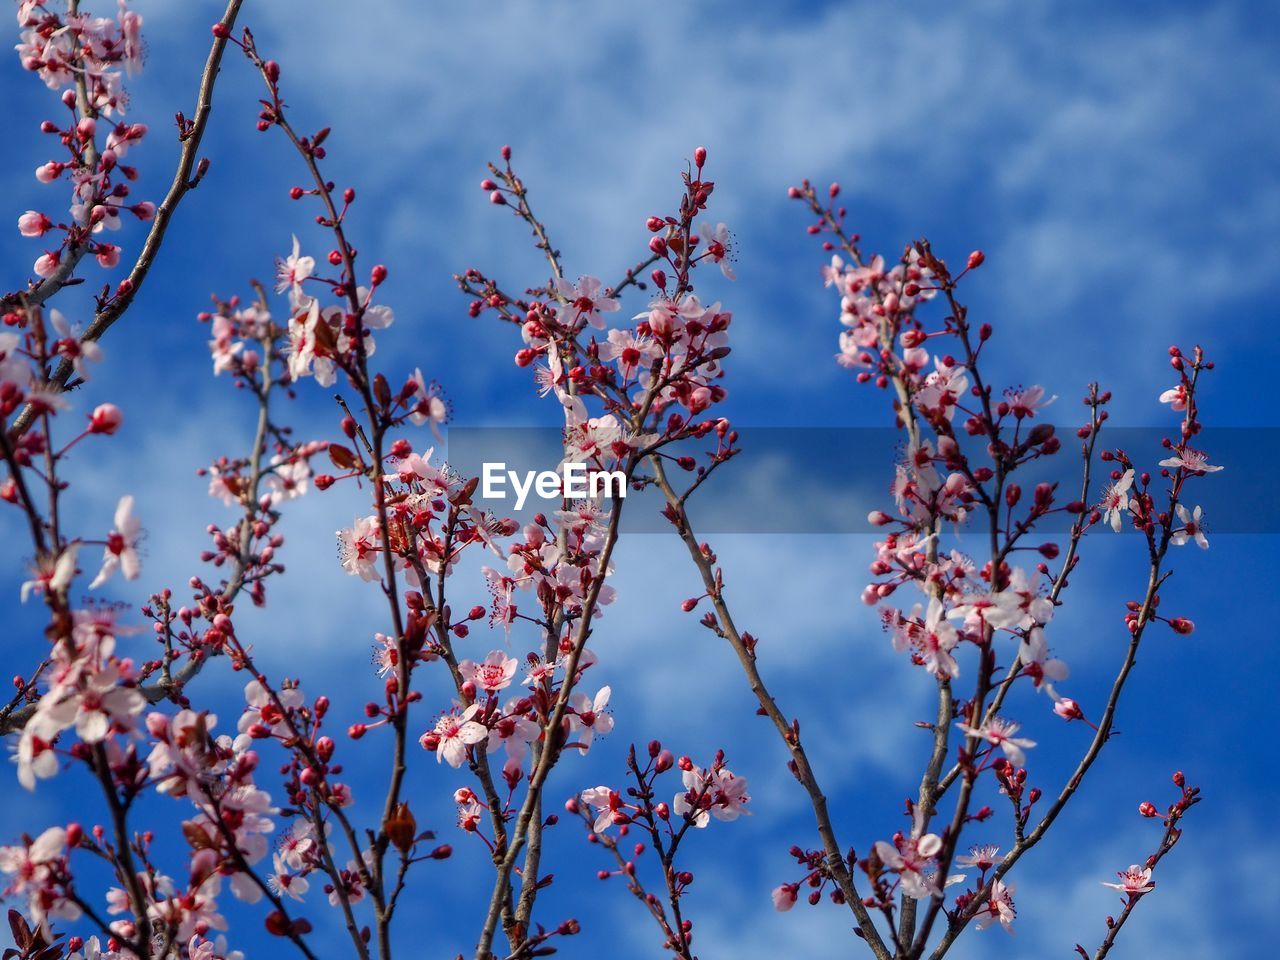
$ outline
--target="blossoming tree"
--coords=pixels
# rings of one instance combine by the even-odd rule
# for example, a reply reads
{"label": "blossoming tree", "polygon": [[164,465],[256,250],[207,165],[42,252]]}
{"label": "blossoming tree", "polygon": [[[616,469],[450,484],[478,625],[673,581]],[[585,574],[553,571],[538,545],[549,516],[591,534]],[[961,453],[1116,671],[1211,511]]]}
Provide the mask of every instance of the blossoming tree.
{"label": "blossoming tree", "polygon": [[[179,167],[161,203],[133,199],[127,153],[148,137],[147,125],[125,119],[122,74],[140,67],[140,18],[122,3],[115,17],[94,16],[71,0],[19,0],[20,59],[62,102],[43,127],[52,155],[36,177],[71,197],[19,215],[18,230],[39,245],[29,284],[4,296],[0,354],[4,504],[28,534],[6,559],[32,567],[19,599],[45,607],[45,637],[10,637],[29,662],[0,714],[22,789],[67,776],[87,784],[75,819],[0,847],[13,942],[6,959],[241,957],[219,904],[228,896],[255,905],[282,953],[388,959],[417,875],[446,868],[455,842],[483,845],[493,865],[486,894],[458,894],[477,917],[474,957],[528,958],[563,950],[592,916],[549,916],[538,900],[555,880],[540,868],[546,843],[581,843],[556,825],[579,820],[599,865],[652,920],[662,949],[687,960],[698,955],[697,913],[715,908],[690,892],[702,851],[754,805],[725,753],[695,759],[656,741],[618,750],[608,688],[591,675],[604,643],[625,499],[572,501],[523,525],[484,508],[475,478],[458,475],[433,452],[450,412],[436,383],[398,359],[375,356],[377,333],[394,323],[387,270],[353,243],[355,193],[325,176],[327,129],[307,136],[285,106],[279,65],[260,53],[233,0],[216,26],[192,117],[178,115]],[[880,532],[862,601],[878,608],[894,649],[937,697],[929,748],[902,824],[840,824],[822,790],[824,763],[769,685],[771,651],[736,622],[730,585],[734,565],[699,536],[687,506],[741,450],[734,426],[719,413],[730,374],[731,310],[698,294],[708,269],[734,279],[731,234],[708,214],[714,193],[705,149],[694,150],[670,212],[648,217],[649,244],[613,282],[575,275],[561,258],[505,148],[482,185],[491,203],[520,219],[545,257],[546,274],[509,281],[472,268],[455,277],[473,316],[498,320],[535,389],[563,418],[563,461],[624,474],[630,488],[656,490],[700,592],[682,605],[736,663],[777,739],[772,745],[812,809],[812,831],[791,848],[795,869],[759,897],[780,911],[830,900],[874,958],[941,958],[968,931],[1015,924],[1015,881],[1035,869],[1032,853],[1081,789],[1112,734],[1128,678],[1149,630],[1193,631],[1161,602],[1174,550],[1209,546],[1194,487],[1217,468],[1198,447],[1197,384],[1212,366],[1199,351],[1170,350],[1172,426],[1162,454],[1112,448],[1106,436],[1108,392],[1091,385],[1076,434],[1064,437],[1042,418],[1051,398],[1041,386],[1000,391],[982,372],[993,325],[970,318],[961,287],[985,259],[975,251],[957,268],[921,239],[890,258],[868,252],[846,227],[837,189],[791,188],[830,259],[822,275],[840,300],[839,364],[886,396],[905,454],[884,468],[893,493],[868,519]],[[125,316],[161,250],[167,226],[209,165],[198,156],[223,58],[231,50],[263,79],[258,128],[292,144],[302,184],[290,192],[331,235],[332,250],[318,259],[294,244],[278,262],[276,288],[222,301],[205,314],[214,372],[257,400],[253,445],[205,466],[210,494],[237,514],[209,527],[210,543],[181,593],[160,586],[141,610],[95,604],[91,595],[113,577],[148,579],[137,549],[144,522],[124,489],[109,529],[69,530],[61,507],[84,480],[68,474],[68,450],[111,440],[126,414],[110,402],[78,413],[74,388],[105,362],[100,340],[131,337]],[[358,486],[368,511],[338,535],[341,567],[386,599],[362,719],[339,722],[352,704],[259,669],[236,609],[244,601],[264,607],[287,554],[279,526],[293,499]],[[1106,700],[1078,703],[1054,646],[1054,613],[1065,601],[1084,537],[1129,528],[1146,542],[1145,588],[1123,613],[1127,642]],[[1118,873],[1122,905],[1084,958],[1107,956],[1199,796],[1178,772],[1170,805],[1142,804],[1138,815],[1164,824],[1147,858]],[[1080,729],[1078,766],[1065,783],[1047,783],[1034,769],[1035,729],[1051,722]],[[334,434],[301,440],[288,425],[288,400],[318,387],[338,391]],[[131,261],[127,278],[105,284],[83,329],[55,306],[63,289]],[[244,710],[228,722],[202,706],[201,674],[218,669],[244,676]],[[450,600],[465,555],[482,556],[491,603],[458,610]],[[445,841],[416,822],[424,792],[453,797],[459,833]],[[1055,456],[1079,461],[1078,488],[1023,481],[1028,467]],[[351,780],[346,759],[373,743],[388,751],[386,778]],[[589,750],[616,755],[616,781],[583,784],[574,761]],[[316,943],[314,918],[333,910],[350,938],[341,946]],[[135,252],[106,239],[132,217],[150,226]],[[451,701],[426,692],[425,673],[446,678]],[[956,533],[967,528],[982,549],[962,553]],[[354,797],[383,797],[366,818]]]}

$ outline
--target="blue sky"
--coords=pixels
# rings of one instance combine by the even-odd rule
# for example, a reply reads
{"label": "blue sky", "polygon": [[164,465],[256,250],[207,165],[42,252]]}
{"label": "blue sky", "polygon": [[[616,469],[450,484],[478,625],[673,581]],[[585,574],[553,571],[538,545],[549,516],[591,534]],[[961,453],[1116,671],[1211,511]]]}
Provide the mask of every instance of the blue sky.
{"label": "blue sky", "polygon": [[[871,246],[891,253],[921,234],[954,261],[981,247],[989,260],[965,290],[974,315],[997,325],[996,383],[1040,382],[1061,398],[1050,419],[1074,425],[1083,385],[1096,377],[1115,392],[1115,422],[1138,427],[1165,423],[1166,346],[1202,342],[1219,363],[1202,396],[1209,427],[1277,427],[1265,374],[1280,358],[1272,326],[1280,251],[1277,15],[1263,4],[972,3],[606,4],[426,4],[248,3],[243,19],[282,66],[286,95],[301,128],[331,126],[329,174],[358,188],[354,242],[391,271],[386,294],[399,319],[378,344],[389,370],[421,368],[444,384],[460,425],[547,424],[555,412],[535,400],[506,331],[468,317],[450,274],[475,264],[522,288],[544,275],[522,227],[488,205],[478,186],[485,162],[506,142],[572,272],[616,276],[644,253],[644,218],[672,206],[683,159],[699,143],[709,147],[714,213],[735,231],[739,283],[706,286],[736,314],[726,415],[755,427],[884,425],[885,396],[858,386],[835,365],[836,305],[816,273],[823,257],[785,188],[800,179],[841,180],[853,223]],[[1277,936],[1276,840],[1258,827],[1278,785],[1258,732],[1272,723],[1270,534],[1239,527],[1204,552],[1184,550],[1165,602],[1198,622],[1194,637],[1151,636],[1109,746],[1078,802],[1020,870],[1018,936],[972,933],[953,956],[1032,959],[1096,943],[1116,898],[1098,883],[1150,851],[1155,831],[1133,814],[1141,799],[1166,800],[1168,773],[1182,767],[1207,795],[1127,933],[1121,956],[1253,956]],[[226,518],[193,470],[248,441],[250,410],[226,383],[212,380],[199,309],[268,275],[295,231],[317,255],[328,248],[286,191],[301,175],[279,137],[254,132],[258,82],[239,58],[229,55],[205,149],[214,163],[205,184],[185,201],[160,262],[126,321],[106,338],[107,361],[77,402],[121,404],[127,423],[117,442],[84,448],[72,518],[97,531],[121,493],[135,492],[149,533],[146,573],[130,600],[195,572],[206,522]],[[774,915],[767,890],[792,876],[786,848],[809,840],[809,809],[785,772],[783,750],[753,725],[749,690],[707,633],[677,611],[694,580],[673,537],[636,536],[617,561],[621,598],[600,626],[600,677],[613,683],[619,728],[584,762],[561,765],[552,794],[619,779],[625,744],[656,736],[697,758],[722,745],[753,787],[755,816],[696,837],[691,910],[704,956],[824,955],[848,930],[847,915],[829,906]],[[892,832],[925,744],[911,723],[929,712],[922,676],[894,656],[872,613],[858,603],[872,538],[854,535],[724,536],[715,540],[743,626],[763,638],[762,661],[785,707],[802,718],[847,842],[861,849]],[[248,615],[260,659],[277,671],[302,672],[307,689],[350,689],[336,700],[353,717],[378,681],[351,682],[383,613],[375,591],[343,575],[331,536],[362,507],[355,490],[300,501],[285,523],[287,576],[276,585],[267,616]],[[1092,538],[1050,640],[1075,671],[1069,691],[1087,706],[1100,702],[1120,655],[1122,602],[1141,590],[1141,545],[1134,537]],[[139,0],[150,50],[146,69],[131,85],[134,118],[151,123],[138,195],[159,198],[176,152],[163,118],[188,109],[218,5]],[[430,935],[428,956],[450,957],[474,943],[488,866],[451,826],[453,778],[430,765],[418,774],[419,818],[453,842],[459,859],[424,882],[404,939]],[[599,889],[591,849],[560,827],[542,920],[579,915],[585,930],[565,955],[654,956],[656,933],[620,887]],[[29,176],[48,156],[34,129],[55,101],[9,57],[0,66],[12,137],[3,158],[9,216],[63,198]],[[41,788],[35,805],[15,787],[0,793],[12,829],[88,817],[69,778]],[[1058,784],[1083,736],[1028,699],[1016,711],[1032,724],[1045,788]],[[1212,485],[1255,498],[1262,454],[1240,443]],[[11,610],[4,662],[17,670],[41,641],[38,610]],[[38,250],[12,230],[0,231],[1,287],[20,286]],[[199,683],[227,724],[239,710],[239,681],[213,670]],[[296,422],[324,436],[335,425],[326,392],[304,388]],[[253,920],[236,942],[256,959],[277,954]],[[12,552],[0,586],[15,598],[23,559]],[[83,321],[89,306],[68,294],[63,312]],[[21,530],[0,516],[0,535],[12,542]],[[820,502],[831,515],[865,506]],[[767,472],[747,457],[732,470]],[[317,903],[312,921],[336,922]]]}

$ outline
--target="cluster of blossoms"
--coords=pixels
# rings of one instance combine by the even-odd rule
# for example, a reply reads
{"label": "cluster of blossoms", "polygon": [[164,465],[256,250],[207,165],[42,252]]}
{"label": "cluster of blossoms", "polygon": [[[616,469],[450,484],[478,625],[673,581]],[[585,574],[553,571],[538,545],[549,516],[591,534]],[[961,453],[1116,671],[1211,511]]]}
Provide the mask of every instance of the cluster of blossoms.
{"label": "cluster of blossoms", "polygon": [[[921,956],[937,915],[945,910],[950,922],[934,957],[942,954],[966,924],[1011,926],[1016,914],[1008,871],[1047,831],[1110,735],[1116,704],[1147,624],[1160,620],[1181,636],[1194,631],[1191,621],[1158,612],[1166,551],[1190,542],[1207,548],[1202,510],[1185,504],[1187,483],[1220,470],[1192,443],[1202,430],[1196,407],[1197,378],[1212,367],[1199,352],[1169,351],[1179,382],[1158,398],[1182,416],[1177,437],[1163,441],[1169,454],[1157,464],[1168,485],[1164,503],[1159,503],[1150,472],[1141,472],[1126,451],[1100,445],[1110,395],[1093,386],[1083,400],[1090,418],[1076,433],[1084,471],[1079,498],[1065,502],[1056,483],[1040,482],[1025,496],[1017,471],[1063,451],[1063,440],[1039,415],[1054,399],[1042,386],[1012,387],[998,394],[984,379],[978,364],[994,333],[989,323],[974,327],[957,295],[958,282],[986,261],[980,251],[969,255],[964,270],[954,274],[924,241],[910,245],[891,269],[882,256],[866,256],[844,226],[845,210],[834,205],[840,189],[833,184],[824,202],[809,183],[791,190],[818,218],[809,232],[826,236],[825,249],[836,252],[822,276],[841,295],[841,365],[859,371],[857,379],[891,392],[906,448],[892,484],[894,508],[871,512],[868,523],[883,530],[863,600],[877,605],[894,647],[931,676],[938,688],[938,721],[929,725],[935,743],[917,798],[908,801],[911,830],[875,844],[872,855],[856,862],[874,891],[853,907],[861,932],[876,946],[871,911],[881,912],[901,956]],[[1051,620],[1076,565],[1080,539],[1100,524],[1119,532],[1129,527],[1145,538],[1151,569],[1145,598],[1128,603],[1124,619],[1131,646],[1100,719],[1092,724],[1077,701],[1058,692],[1070,672],[1050,651]],[[1046,694],[1057,717],[1082,721],[1094,731],[1078,772],[1036,824],[1030,819],[1044,792],[1028,783],[1027,751],[1036,745],[1002,711],[1019,684]],[[775,907],[789,910],[806,884],[816,904],[826,888],[837,903],[848,903],[852,882],[830,867],[830,845],[824,850],[792,849],[806,876],[774,889]],[[975,846],[969,856],[957,855],[962,828],[994,816],[991,806],[975,809],[974,797],[985,782],[1012,807],[1014,850],[1000,858],[994,845]],[[981,560],[947,544],[948,530],[983,524],[991,554]],[[955,812],[946,831],[929,830],[940,800],[951,790],[958,790]],[[954,863],[978,867],[977,885],[963,886],[949,908],[945,890],[966,880],[948,872]],[[1148,868],[1133,867],[1117,886],[1135,896],[1150,890]],[[1070,523],[1064,543],[1031,539],[1056,514]],[[883,603],[907,585],[922,596],[910,609]],[[1110,468],[1109,482],[1098,492],[1090,487],[1097,462]],[[963,701],[952,688],[964,678],[974,685],[973,697]],[[1041,556],[1033,568],[1013,563],[1019,552]],[[946,315],[934,320],[923,306],[942,300]],[[951,745],[950,729],[962,734],[957,747]]]}
{"label": "cluster of blossoms", "polygon": [[[695,879],[694,872],[677,867],[676,856],[690,828],[704,828],[714,819],[728,823],[750,813],[746,778],[734,775],[726,766],[723,750],[717,753],[708,769],[699,768],[687,755],[678,759],[658,741],[650,741],[643,766],[633,746],[627,758],[627,772],[635,784],[620,792],[602,784],[567,800],[565,810],[583,821],[589,843],[601,846],[617,866],[613,869],[601,869],[597,875],[602,881],[614,876],[623,877],[630,893],[645,905],[666,936],[664,947],[681,957],[690,955],[694,923],[683,915],[682,900]],[[665,887],[664,899],[645,889],[638,863],[650,848],[656,853]],[[681,786],[669,803],[660,798],[658,779],[675,768],[681,772]],[[628,856],[623,845],[633,830],[648,838],[631,846]],[[616,835],[608,833],[616,827]]]}
{"label": "cluster of blossoms", "polygon": [[[461,477],[413,435],[425,426],[440,440],[450,406],[419,368],[391,379],[373,365],[377,334],[393,326],[385,266],[363,267],[346,231],[356,196],[322,174],[329,130],[300,135],[286,115],[278,64],[261,56],[250,32],[230,33],[238,1],[213,31],[215,60],[228,43],[242,50],[267,88],[256,125],[287,137],[310,179],[289,196],[315,204],[333,247],[319,260],[296,238],[276,265],[276,297],[219,300],[204,314],[214,372],[258,401],[253,446],[201,469],[211,496],[237,515],[207,528],[216,583],[191,576],[184,605],[166,588],[141,608],[160,651],[150,658],[126,657],[128,608],[71,601],[86,547],[103,551],[88,590],[141,575],[143,530],[126,495],[105,538],[92,541],[63,530],[64,454],[86,437],[115,435],[123,415],[105,403],[67,443],[52,441],[59,413],[70,408],[53,367],[84,379],[101,351],[43,302],[87,250],[111,266],[115,249],[93,238],[129,210],[146,220],[154,210],[125,204],[131,172],[118,160],[146,127],[118,123],[99,151],[96,122],[120,113],[119,70],[138,64],[140,19],[122,7],[117,21],[49,11],[41,0],[19,3],[23,63],[57,90],[68,86],[69,129],[50,124],[72,159],[40,168],[48,180],[70,171],[76,199],[67,225],[31,212],[19,224],[25,234],[65,233],[36,269],[50,284],[7,298],[0,344],[0,452],[8,469],[0,495],[29,525],[34,573],[21,592],[47,608],[49,650],[0,713],[23,787],[74,772],[101,789],[108,826],[59,825],[0,849],[0,872],[28,914],[11,922],[22,956],[42,960],[236,960],[220,895],[263,906],[265,929],[314,960],[313,923],[299,912],[325,902],[338,914],[359,960],[390,960],[392,922],[415,865],[452,856],[412,812],[427,801],[407,782],[414,759],[441,782],[463,832],[479,839],[496,871],[475,956],[491,960],[501,934],[514,958],[555,952],[547,941],[579,932],[576,918],[546,928],[533,918],[539,892],[555,882],[542,868],[547,783],[559,761],[592,751],[616,726],[596,635],[609,604],[624,499],[570,499],[522,524],[476,505],[477,478]],[[833,258],[823,277],[841,296],[840,363],[890,393],[906,439],[887,505],[868,519],[882,530],[863,600],[877,606],[893,644],[938,690],[930,757],[904,828],[872,843],[863,858],[841,845],[796,720],[783,712],[760,674],[758,641],[735,625],[716,552],[696,535],[685,501],[740,450],[722,405],[732,312],[702,293],[701,265],[735,279],[730,231],[704,219],[713,192],[704,148],[695,149],[674,214],[649,216],[647,252],[615,284],[567,273],[505,148],[482,188],[532,230],[550,275],[516,297],[475,268],[456,275],[474,317],[490,312],[520,330],[516,361],[563,425],[563,461],[622,475],[630,488],[657,488],[704,591],[681,606],[734,653],[814,810],[821,847],[791,849],[801,874],[772,891],[777,910],[828,899],[847,908],[877,959],[941,956],[967,925],[1012,927],[1016,913],[1009,871],[1045,834],[1110,736],[1119,694],[1150,623],[1191,634],[1191,621],[1158,612],[1168,549],[1207,541],[1202,511],[1185,500],[1185,484],[1219,470],[1198,447],[1197,378],[1212,367],[1199,352],[1170,351],[1178,382],[1159,398],[1182,418],[1155,479],[1123,451],[1100,446],[1109,395],[1090,387],[1079,441],[1084,477],[1076,500],[1041,482],[1024,494],[1017,471],[1065,449],[1041,411],[1054,400],[1041,386],[993,391],[978,366],[993,330],[970,324],[956,284],[985,260],[975,252],[957,275],[921,241],[891,265],[863,252],[808,183],[792,192],[815,212]],[[335,488],[358,489],[364,506],[337,538],[337,566],[384,597],[388,622],[374,636],[374,695],[349,725],[327,695],[307,696],[299,679],[268,677],[239,633],[237,600],[266,604],[266,580],[284,573],[279,522],[294,499]],[[597,876],[622,878],[680,960],[694,960],[688,896],[696,874],[676,860],[688,833],[751,813],[747,779],[730,771],[721,750],[703,767],[655,742],[626,756],[626,786],[581,789],[564,806],[614,863]],[[1085,534],[1105,525],[1146,538],[1150,587],[1123,615],[1130,645],[1111,696],[1094,723],[1059,687],[1069,679],[1053,620]],[[1014,690],[1030,690],[1091,741],[1075,778],[1048,802],[1026,767],[1034,742],[1003,712]],[[277,399],[300,392],[308,379],[340,393],[333,440],[300,440],[278,416]],[[1108,944],[1143,895],[1199,793],[1179,776],[1158,852],[1119,876],[1126,912],[1108,925]],[[366,825],[344,757],[355,740],[386,744],[393,763],[378,818]],[[247,678],[234,734],[190,701],[190,681],[213,660]],[[162,834],[132,827],[149,793],[180,803],[181,870],[165,870]],[[960,848],[962,832],[997,816],[983,796],[1010,808],[1013,843]],[[470,549],[491,601],[455,611],[449,598]],[[72,859],[107,863],[116,880],[100,897],[83,893]],[[978,559],[943,539],[985,522],[990,554]],[[465,646],[482,620],[506,642],[482,657]],[[1031,540],[1050,516],[1070,520],[1065,543]],[[97,935],[59,942],[54,923],[93,924]],[[644,309],[619,322],[628,293],[644,293]],[[1107,464],[1110,485],[1093,490],[1096,463]],[[448,694],[428,685],[423,668],[448,679]],[[659,861],[651,891],[640,858]],[[674,449],[702,442],[705,461]],[[916,602],[889,604],[912,586]]]}
{"label": "cluster of blossoms", "polygon": [[104,269],[117,266],[121,248],[100,238],[104,233],[119,229],[125,214],[147,222],[155,216],[155,204],[130,200],[130,183],[138,178],[137,170],[123,162],[128,150],[146,136],[147,125],[123,120],[127,98],[122,86],[122,74],[134,74],[142,65],[141,17],[121,3],[116,18],[95,16],[71,6],[71,12],[54,10],[47,0],[24,0],[18,4],[17,18],[23,34],[17,48],[23,68],[36,73],[52,91],[62,91],[61,100],[67,112],[63,125],[48,119],[40,126],[43,133],[57,138],[61,155],[37,167],[36,176],[41,183],[52,183],[66,175],[71,185],[70,219],[64,220],[33,209],[21,215],[17,225],[22,236],[40,239],[53,232],[59,239],[55,246],[44,251],[34,263],[34,273],[43,280],[68,275],[83,254],[92,253]]}

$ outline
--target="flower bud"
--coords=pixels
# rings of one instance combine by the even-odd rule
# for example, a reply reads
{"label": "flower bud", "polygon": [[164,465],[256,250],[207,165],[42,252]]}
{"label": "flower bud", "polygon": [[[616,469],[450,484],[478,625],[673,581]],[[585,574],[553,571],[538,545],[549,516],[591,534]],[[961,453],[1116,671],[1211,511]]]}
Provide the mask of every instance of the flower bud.
{"label": "flower bud", "polygon": [[105,403],[96,407],[90,415],[88,432],[95,434],[110,435],[114,434],[123,421],[123,414],[118,407],[110,403]]}

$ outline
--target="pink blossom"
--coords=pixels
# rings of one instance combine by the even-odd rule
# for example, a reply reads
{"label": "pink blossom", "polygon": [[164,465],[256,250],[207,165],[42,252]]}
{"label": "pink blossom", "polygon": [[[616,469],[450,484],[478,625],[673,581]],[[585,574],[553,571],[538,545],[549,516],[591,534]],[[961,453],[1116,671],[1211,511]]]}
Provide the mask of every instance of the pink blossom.
{"label": "pink blossom", "polygon": [[120,499],[115,513],[115,527],[108,536],[101,570],[88,587],[95,590],[119,569],[127,580],[137,579],[140,574],[140,562],[136,548],[142,535],[141,523],[133,513],[133,496],[127,495]]}
{"label": "pink blossom", "polygon": [[[468,748],[487,739],[489,732],[485,725],[473,719],[480,713],[480,704],[472,704],[460,714],[452,711],[441,716],[433,729],[419,739],[424,748],[435,750],[438,762],[446,761],[453,767],[458,768],[466,758]],[[434,739],[435,746],[430,746]]]}
{"label": "pink blossom", "polygon": [[277,895],[287,896],[296,901],[301,902],[309,887],[309,881],[303,876],[291,873],[282,853],[276,852],[273,856],[273,872],[268,878],[268,884]]}
{"label": "pink blossom", "polygon": [[1018,623],[1022,617],[1022,598],[1015,590],[1004,590],[991,592],[977,592],[963,595],[960,602],[948,612],[947,617],[954,619],[963,619],[967,627],[974,630],[1008,628]]}
{"label": "pink blossom", "polygon": [[276,293],[282,293],[289,289],[291,302],[297,307],[302,293],[302,282],[312,275],[315,265],[314,257],[300,255],[300,242],[295,234],[292,239],[292,252],[285,258],[277,260],[277,274]]}
{"label": "pink blossom", "polygon": [[32,579],[23,583],[20,590],[22,603],[26,601],[32,594],[59,593],[65,591],[70,584],[77,570],[77,556],[80,544],[70,544],[54,559],[43,558],[38,562]]}
{"label": "pink blossom", "polygon": [[706,249],[713,262],[719,265],[723,275],[730,280],[736,280],[736,275],[732,263],[732,237],[725,223],[718,223],[713,229],[709,222],[702,222],[700,229],[701,234],[707,245]]}
{"label": "pink blossom", "polygon": [[1199,475],[1221,471],[1224,467],[1212,465],[1207,462],[1209,456],[1205,453],[1188,447],[1169,458],[1159,461],[1159,465],[1165,467],[1185,470],[1188,474]]}
{"label": "pink blossom", "polygon": [[595,328],[602,328],[606,325],[602,314],[619,311],[620,306],[617,300],[606,295],[601,281],[594,277],[584,276],[574,284],[563,278],[557,278],[555,282],[556,293],[564,302],[561,312],[561,320],[568,326],[573,327],[583,320]]}
{"label": "pink blossom", "polygon": [[274,508],[283,502],[303,496],[307,491],[311,471],[308,461],[303,457],[288,459],[275,455],[272,459],[268,469],[263,476],[263,482],[268,492],[269,501]]}
{"label": "pink blossom", "polygon": [[1051,682],[1065,680],[1069,674],[1068,667],[1063,661],[1049,658],[1047,643],[1043,629],[1037,625],[1030,630],[1020,645],[1019,657],[1023,673],[1031,677],[1035,688],[1043,691],[1056,700],[1056,694]]}
{"label": "pink blossom", "polygon": [[1055,395],[1044,400],[1045,389],[1041,386],[1035,385],[1027,388],[1010,389],[1005,391],[1005,402],[1013,416],[1018,419],[1033,418],[1038,411],[1053,403],[1057,399]]}
{"label": "pink blossom", "polygon": [[[295,687],[283,687],[274,693],[256,678],[247,683],[244,689],[246,706],[238,721],[238,729],[241,734],[250,737],[254,728],[260,728],[279,738],[288,738],[293,735],[287,712],[302,707],[304,700],[302,691]],[[240,750],[248,747],[248,738],[240,742]]]}
{"label": "pink blossom", "polygon": [[624,823],[628,819],[624,809],[627,805],[623,803],[618,793],[605,786],[598,786],[584,791],[581,795],[582,800],[597,810],[597,817],[592,828],[594,832],[601,833],[614,823],[616,814]]}
{"label": "pink blossom", "polygon": [[608,685],[598,691],[594,698],[588,698],[584,693],[574,693],[569,699],[570,712],[568,716],[571,734],[577,746],[584,751],[588,749],[595,735],[608,734],[614,727],[613,717],[605,711],[609,701],[611,689]]}
{"label": "pink blossom", "polygon": [[1159,396],[1159,402],[1164,403],[1170,403],[1172,411],[1179,412],[1186,411],[1188,396],[1185,384],[1180,384],[1165,391]]}
{"label": "pink blossom", "polygon": [[492,754],[501,746],[505,748],[510,759],[520,761],[527,755],[530,744],[541,736],[542,730],[538,724],[524,715],[509,712],[495,721],[490,731],[487,746],[488,752]]}
{"label": "pink blossom", "polygon": [[1115,533],[1119,533],[1122,528],[1122,516],[1123,512],[1130,509],[1130,500],[1128,492],[1133,482],[1134,471],[1130,469],[1125,471],[1121,477],[1105,488],[1098,506],[1104,511],[1104,518],[1109,524]]}
{"label": "pink blossom", "polygon": [[1110,882],[1103,882],[1104,886],[1119,890],[1134,898],[1141,896],[1153,890],[1155,885],[1151,879],[1152,871],[1150,867],[1133,864],[1128,869],[1117,874],[1120,879],[1120,883]]}
{"label": "pink blossom", "polygon": [[997,856],[999,850],[998,846],[993,845],[971,846],[969,854],[957,856],[955,860],[957,865],[966,866],[972,866],[984,872],[990,869],[1004,859]]}
{"label": "pink blossom", "polygon": [[967,736],[974,737],[1000,747],[1008,760],[1016,766],[1022,766],[1026,763],[1024,750],[1035,746],[1035,741],[1024,738],[1017,738],[1013,736],[1019,730],[1019,724],[996,717],[978,729],[962,722],[956,724]]}
{"label": "pink blossom", "polygon": [[354,527],[337,532],[342,568],[350,574],[357,576],[366,581],[374,581],[380,578],[379,566],[382,550],[379,519],[375,516],[368,516],[356,520]]}
{"label": "pink blossom", "polygon": [[495,693],[509,686],[513,679],[518,666],[518,660],[507,656],[501,651],[496,650],[489,653],[483,662],[478,664],[468,659],[462,661],[458,664],[459,670],[464,679],[473,683],[479,688],[489,693]]}
{"label": "pink blossom", "polygon": [[1201,549],[1207,549],[1209,545],[1205,532],[1205,528],[1201,506],[1196,506],[1193,511],[1189,511],[1183,504],[1175,504],[1175,510],[1182,526],[1172,532],[1170,540],[1173,545],[1180,546],[1192,539]]}
{"label": "pink blossom", "polygon": [[650,338],[638,334],[632,329],[615,329],[609,331],[607,340],[599,345],[599,358],[607,362],[616,361],[620,375],[624,381],[632,380],[650,368],[655,360],[661,356],[661,347]]}
{"label": "pink blossom", "polygon": [[1012,895],[1015,889],[1014,885],[1006,885],[999,878],[992,881],[990,894],[981,904],[975,914],[975,928],[982,930],[998,922],[1007,932],[1012,933],[1012,924],[1016,916]]}
{"label": "pink blossom", "polygon": [[899,874],[903,890],[908,895],[916,899],[923,899],[937,895],[939,891],[930,870],[934,863],[934,859],[942,847],[941,837],[927,832],[918,838],[903,837],[896,845],[881,841],[875,842],[874,847],[877,856],[887,869]]}
{"label": "pink blossom", "polygon": [[290,338],[289,367],[290,376],[296,381],[308,376],[314,376],[321,387],[331,386],[336,380],[334,355],[332,346],[334,335],[326,317],[322,313],[318,300],[312,299],[305,313],[300,313],[291,318],[289,325]]}
{"label": "pink blossom", "polygon": [[60,338],[53,347],[59,355],[71,361],[74,369],[81,379],[88,380],[90,376],[88,363],[101,361],[103,354],[102,349],[95,340],[82,338],[80,330],[74,326],[56,309],[50,309],[49,314],[50,323]]}
{"label": "pink blossom", "polygon": [[692,766],[681,775],[686,790],[673,798],[672,811],[678,815],[688,817],[697,828],[707,827],[711,815],[718,820],[730,822],[747,813],[746,806],[749,801],[746,778],[736,776],[726,768],[722,767],[708,771]]}
{"label": "pink blossom", "polygon": [[426,382],[420,369],[416,369],[411,381],[414,385],[414,392],[410,401],[412,405],[409,415],[409,420],[418,427],[428,423],[432,431],[439,440],[440,436],[439,426],[444,423],[448,416],[448,406],[440,395],[437,385]]}

